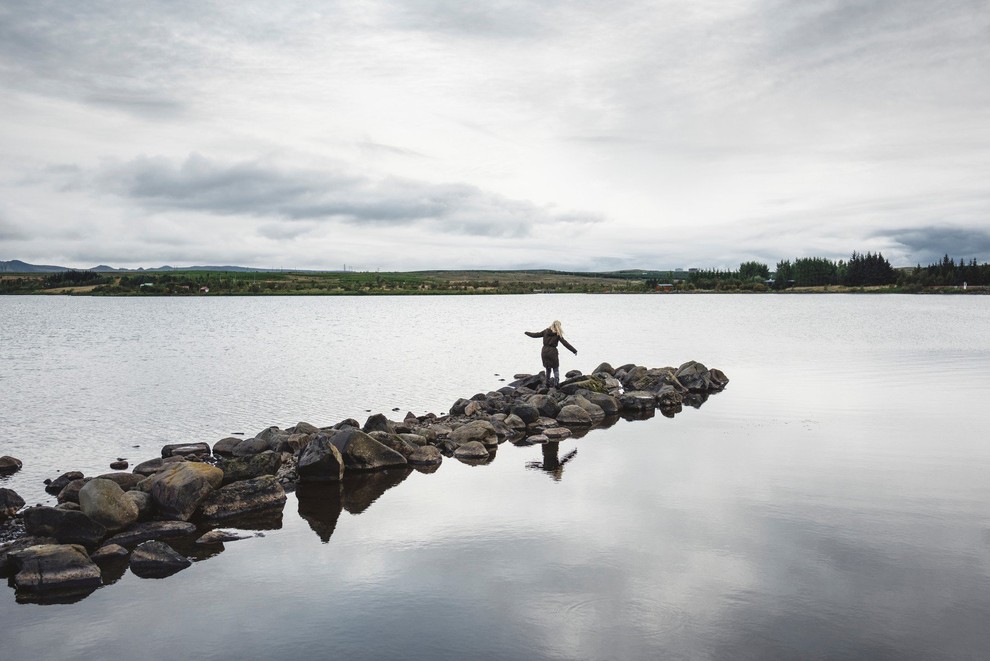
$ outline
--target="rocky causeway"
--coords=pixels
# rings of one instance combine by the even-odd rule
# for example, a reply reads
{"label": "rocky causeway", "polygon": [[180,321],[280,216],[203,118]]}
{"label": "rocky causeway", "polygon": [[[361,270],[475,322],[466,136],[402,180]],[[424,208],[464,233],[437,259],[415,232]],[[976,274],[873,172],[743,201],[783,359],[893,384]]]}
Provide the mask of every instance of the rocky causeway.
{"label": "rocky causeway", "polygon": [[[379,413],[370,416],[364,424],[350,418],[322,428],[302,421],[287,430],[272,426],[251,438],[227,437],[212,444],[200,442],[164,445],[160,455],[131,467],[122,459],[109,463],[114,472],[89,477],[73,470],[46,482],[46,490],[57,497],[58,505],[29,507],[15,491],[0,487],[0,540],[0,573],[15,591],[18,602],[70,603],[118,580],[128,569],[141,578],[164,578],[221,552],[224,544],[280,526],[287,491],[297,490],[300,514],[325,542],[329,539],[341,510],[361,512],[386,490],[400,483],[412,471],[435,472],[446,458],[478,466],[494,460],[499,444],[531,445],[555,443],[627,420],[652,418],[658,410],[670,418],[686,406],[699,407],[711,394],[723,391],[729,380],[721,371],[690,360],[679,367],[651,368],[630,364],[615,368],[604,362],[589,374],[573,371],[557,387],[546,388],[543,374],[519,374],[506,387],[455,401],[447,414],[407,415],[399,422]],[[0,474],[16,472],[22,465],[15,457],[0,456]]]}

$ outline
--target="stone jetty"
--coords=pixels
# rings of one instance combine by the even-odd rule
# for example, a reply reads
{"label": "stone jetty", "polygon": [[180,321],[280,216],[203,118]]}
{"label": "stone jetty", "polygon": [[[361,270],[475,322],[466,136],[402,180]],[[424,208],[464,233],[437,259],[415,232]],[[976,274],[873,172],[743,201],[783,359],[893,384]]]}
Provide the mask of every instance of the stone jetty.
{"label": "stone jetty", "polygon": [[[473,465],[491,463],[501,442],[525,445],[555,442],[614,424],[621,419],[644,419],[660,413],[671,418],[685,406],[699,407],[710,395],[724,389],[729,380],[722,372],[692,361],[677,367],[650,368],[629,364],[615,368],[604,362],[589,374],[573,371],[555,388],[546,388],[543,375],[516,374],[513,382],[497,390],[456,400],[446,414],[407,415],[399,421],[374,413],[362,424],[350,418],[322,428],[302,421],[286,430],[271,426],[251,438],[229,437],[213,443],[195,442],[165,445],[158,456],[134,465],[130,472],[117,471],[89,477],[72,470],[46,482],[46,491],[57,496],[58,505],[24,508],[24,501],[11,489],[0,489],[0,531],[8,541],[0,545],[0,576],[6,576],[22,602],[72,602],[121,577],[126,569],[143,578],[164,578],[222,550],[222,544],[246,537],[220,528],[259,530],[279,528],[287,491],[298,490],[300,514],[326,542],[342,509],[358,514],[386,490],[401,482],[411,470],[434,472],[447,457]],[[22,467],[17,459],[4,456],[0,469],[9,472]]]}

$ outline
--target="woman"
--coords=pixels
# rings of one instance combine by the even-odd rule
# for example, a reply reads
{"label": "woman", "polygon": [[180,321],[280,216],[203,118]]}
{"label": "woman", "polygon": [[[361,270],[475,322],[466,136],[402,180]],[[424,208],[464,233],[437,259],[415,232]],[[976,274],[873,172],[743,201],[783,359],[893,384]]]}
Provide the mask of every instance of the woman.
{"label": "woman", "polygon": [[[549,327],[539,332],[524,331],[527,336],[534,337],[543,337],[543,346],[541,354],[542,362],[546,372],[546,382],[548,387],[555,387],[559,382],[559,357],[557,347],[558,343],[561,343],[576,356],[577,350],[563,337],[562,328],[560,322],[555,320]],[[554,374],[551,379],[551,370]]]}

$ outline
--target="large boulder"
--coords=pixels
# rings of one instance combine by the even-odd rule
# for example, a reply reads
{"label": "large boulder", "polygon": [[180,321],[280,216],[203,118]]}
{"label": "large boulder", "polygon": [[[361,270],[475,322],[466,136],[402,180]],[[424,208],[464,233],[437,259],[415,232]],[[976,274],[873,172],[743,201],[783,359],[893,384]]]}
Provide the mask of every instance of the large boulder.
{"label": "large boulder", "polygon": [[580,394],[589,402],[600,407],[606,416],[617,415],[621,409],[619,402],[616,398],[606,394],[587,391],[582,391]]}
{"label": "large boulder", "polygon": [[245,439],[236,437],[227,437],[218,441],[213,445],[212,450],[213,455],[220,457],[226,457],[233,456],[233,449]]}
{"label": "large boulder", "polygon": [[221,486],[224,475],[221,469],[207,464],[195,462],[184,462],[166,467],[151,477],[149,492],[157,509],[165,519],[188,521],[202,500],[214,490]]}
{"label": "large boulder", "polygon": [[84,477],[84,473],[77,471],[68,471],[48,483],[44,489],[49,493],[55,495],[59,494],[69,483]]}
{"label": "large boulder", "polygon": [[510,409],[510,413],[521,419],[528,425],[536,422],[541,416],[539,410],[534,406],[524,403],[515,403]]}
{"label": "large boulder", "polygon": [[531,396],[527,399],[527,403],[535,407],[539,412],[541,417],[555,418],[559,412],[560,406],[556,400],[544,394],[537,394]]}
{"label": "large boulder", "polygon": [[248,457],[234,457],[226,460],[220,464],[224,474],[223,479],[224,485],[265,475],[276,475],[282,463],[281,454],[267,450],[258,454]]}
{"label": "large boulder", "polygon": [[515,431],[521,431],[525,430],[527,426],[526,422],[514,414],[509,414],[502,423],[509,429]]}
{"label": "large boulder", "polygon": [[29,547],[9,554],[16,573],[12,579],[13,585],[18,592],[33,594],[49,594],[54,593],[65,594],[88,593],[102,585],[102,577],[100,569],[90,558],[84,547],[74,544],[43,544]]}
{"label": "large boulder", "polygon": [[397,434],[380,431],[373,431],[368,434],[377,441],[401,454],[407,458],[417,449],[417,445],[407,441]]}
{"label": "large boulder", "polygon": [[265,475],[254,478],[229,484],[213,492],[202,501],[199,511],[205,521],[220,521],[252,513],[284,507],[286,496],[284,489],[274,476]]}
{"label": "large boulder", "polygon": [[572,404],[579,406],[588,413],[593,423],[601,422],[606,416],[605,411],[599,406],[593,403],[586,398],[579,394],[575,394],[568,397],[564,402],[565,405]]}
{"label": "large boulder", "polygon": [[315,434],[321,431],[318,427],[309,423],[300,421],[290,430],[286,430],[294,434]]}
{"label": "large boulder", "polygon": [[164,542],[158,541],[148,541],[137,546],[131,554],[129,562],[129,567],[134,574],[142,578],[164,578],[188,567],[192,564],[190,560],[177,552],[170,546]]}
{"label": "large boulder", "polygon": [[666,385],[656,391],[655,396],[657,406],[667,409],[681,406],[684,400],[684,396],[672,386]]}
{"label": "large boulder", "polygon": [[557,417],[558,422],[565,426],[589,426],[594,422],[588,412],[580,406],[572,403],[561,408],[560,412]]}
{"label": "large boulder", "polygon": [[13,573],[14,569],[13,559],[11,555],[16,552],[27,548],[33,546],[45,544],[58,544],[57,540],[51,537],[40,537],[25,535],[8,542],[0,543],[0,577],[7,578]]}
{"label": "large boulder", "polygon": [[129,546],[151,540],[174,538],[191,535],[197,531],[196,525],[192,523],[183,521],[150,521],[136,524],[126,531],[117,534],[106,540],[105,544],[117,544],[123,546]]}
{"label": "large boulder", "polygon": [[45,506],[27,508],[22,514],[26,532],[30,535],[41,537],[51,537],[63,544],[78,544],[90,548],[95,548],[106,535],[106,528],[82,512],[58,509]]}
{"label": "large boulder", "polygon": [[399,453],[380,443],[362,431],[351,427],[345,427],[338,431],[329,441],[341,452],[346,469],[363,470],[376,470],[394,466],[402,466],[407,464],[406,459]]}
{"label": "large boulder", "polygon": [[11,456],[3,455],[5,456],[0,456],[0,474],[10,474],[20,470],[22,466],[22,462],[18,459]]}
{"label": "large boulder", "polygon": [[173,456],[209,455],[211,451],[209,444],[202,442],[195,443],[175,444],[169,444],[164,446],[161,451],[162,458]]}
{"label": "large boulder", "polygon": [[111,533],[125,529],[138,521],[139,511],[135,502],[125,497],[125,493],[117,483],[106,479],[96,478],[87,483],[79,492],[79,502],[82,513],[102,525]]}
{"label": "large boulder", "polygon": [[477,420],[468,423],[452,431],[449,437],[450,441],[458,446],[471,442],[478,442],[487,448],[498,446],[498,438],[497,433],[493,425],[486,420]]}
{"label": "large boulder", "polygon": [[379,413],[369,417],[362,429],[366,434],[370,434],[371,432],[378,431],[394,434],[395,430],[394,427],[384,414]]}
{"label": "large boulder", "polygon": [[592,374],[598,374],[602,373],[610,375],[610,376],[615,374],[615,369],[607,362],[603,362],[596,367],[592,372]]}
{"label": "large boulder", "polygon": [[307,482],[318,482],[339,481],[343,478],[344,466],[344,459],[339,449],[330,442],[330,435],[321,433],[314,436],[312,441],[300,452],[297,468],[300,481]]}
{"label": "large boulder", "polygon": [[0,488],[0,520],[14,516],[26,503],[14,490],[6,488]]}

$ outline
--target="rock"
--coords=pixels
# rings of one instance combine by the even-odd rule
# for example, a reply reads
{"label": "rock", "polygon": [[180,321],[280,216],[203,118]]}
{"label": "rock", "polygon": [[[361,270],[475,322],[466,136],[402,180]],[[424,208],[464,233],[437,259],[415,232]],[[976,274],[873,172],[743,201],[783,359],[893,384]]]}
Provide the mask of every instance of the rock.
{"label": "rock", "polygon": [[142,578],[164,578],[188,567],[192,564],[190,560],[177,552],[169,545],[160,541],[148,541],[137,546],[131,554],[129,564],[131,571],[136,575]]}
{"label": "rock", "polygon": [[456,429],[450,434],[449,439],[457,445],[461,445],[471,442],[479,442],[484,446],[490,448],[498,445],[498,437],[494,426],[489,422],[485,420],[478,420],[470,422]]}
{"label": "rock", "polygon": [[31,594],[70,593],[88,593],[102,585],[102,577],[99,567],[92,561],[83,547],[75,544],[43,544],[10,553],[16,573],[11,580],[17,591]]}
{"label": "rock", "polygon": [[560,406],[556,400],[546,395],[538,394],[530,396],[526,402],[537,409],[541,417],[555,418],[559,412]]}
{"label": "rock", "polygon": [[575,404],[585,410],[589,415],[593,424],[602,421],[606,416],[605,412],[601,407],[578,394],[569,396],[564,404]]}
{"label": "rock", "polygon": [[218,441],[213,445],[212,454],[218,457],[226,457],[233,456],[233,449],[244,439],[235,437],[227,437]]}
{"label": "rock", "polygon": [[6,475],[7,474],[11,474],[16,472],[22,468],[22,463],[19,459],[7,455],[3,456],[0,456],[0,474]]}
{"label": "rock", "polygon": [[52,537],[62,544],[77,544],[90,548],[95,548],[106,535],[106,528],[83,513],[76,511],[69,511],[43,506],[25,509],[22,514],[26,532],[30,535],[42,537]]}
{"label": "rock", "polygon": [[443,457],[439,449],[434,446],[428,445],[418,447],[408,458],[409,465],[416,465],[420,466],[427,465],[437,465],[441,463]]}
{"label": "rock", "polygon": [[162,458],[174,456],[209,455],[212,452],[210,446],[204,442],[196,443],[174,444],[165,445],[161,451]]}
{"label": "rock", "polygon": [[103,474],[96,477],[99,479],[105,479],[115,482],[124,492],[137,488],[137,486],[144,478],[144,476],[130,472],[114,472]]}
{"label": "rock", "polygon": [[131,500],[125,497],[124,492],[119,485],[111,480],[96,478],[87,483],[79,492],[79,502],[82,512],[98,523],[102,525],[111,533],[117,532],[126,528],[137,522],[139,513],[137,505]]}
{"label": "rock", "polygon": [[616,398],[606,394],[588,391],[583,391],[579,394],[588,401],[602,409],[603,413],[607,416],[612,416],[618,414],[621,409],[619,402]]}
{"label": "rock", "polygon": [[657,406],[667,409],[680,406],[684,400],[684,396],[672,386],[668,385],[664,385],[654,395]]}
{"label": "rock", "polygon": [[228,459],[220,464],[224,474],[222,484],[228,484],[265,475],[276,475],[282,463],[281,454],[267,450],[250,457],[236,457]]}
{"label": "rock", "polygon": [[120,460],[109,463],[109,467],[113,470],[118,471],[126,470],[129,466],[128,461],[124,460]]}
{"label": "rock", "polygon": [[525,439],[525,443],[529,445],[541,444],[549,442],[549,437],[545,434],[541,433],[528,436]]}
{"label": "rock", "polygon": [[382,431],[390,434],[394,434],[395,430],[391,422],[382,414],[376,414],[369,417],[361,430],[367,434],[374,431]]}
{"label": "rock", "polygon": [[14,516],[26,503],[14,490],[6,488],[0,488],[0,520]]}
{"label": "rock", "polygon": [[154,504],[149,493],[136,490],[124,492],[124,497],[134,503],[137,508],[139,521],[145,521],[153,517],[154,511]]}
{"label": "rock", "polygon": [[151,477],[150,494],[155,505],[165,519],[187,521],[196,510],[202,500],[222,484],[224,475],[221,469],[203,463],[184,462],[166,467]]}
{"label": "rock", "polygon": [[294,454],[298,453],[309,444],[314,436],[320,432],[312,433],[294,433],[279,436],[277,446],[274,450],[278,452],[286,452]]}
{"label": "rock", "polygon": [[449,411],[450,415],[463,415],[467,406],[473,401],[463,398],[459,398],[451,407]]}
{"label": "rock", "polygon": [[17,538],[12,541],[0,544],[0,577],[9,577],[14,571],[13,559],[9,555],[15,552],[33,546],[45,544],[58,544],[57,540],[51,537],[40,537],[28,535]]}
{"label": "rock", "polygon": [[69,483],[84,477],[83,473],[76,471],[69,471],[61,475],[47,484],[45,490],[49,493],[55,495],[59,494]]}
{"label": "rock", "polygon": [[550,441],[559,441],[570,437],[572,434],[571,430],[566,427],[557,427],[544,430],[543,436]]}
{"label": "rock", "polygon": [[212,545],[221,544],[227,542],[236,541],[249,538],[249,536],[235,533],[218,529],[209,531],[196,540],[196,545]]}
{"label": "rock", "polygon": [[403,439],[397,434],[391,434],[387,432],[379,431],[373,431],[368,434],[377,441],[401,454],[407,458],[416,450],[418,446],[408,442]]}
{"label": "rock", "polygon": [[196,532],[196,525],[185,521],[153,521],[136,524],[126,531],[117,534],[106,540],[106,544],[117,544],[123,546],[129,546],[151,540],[164,539],[187,536]]}
{"label": "rock", "polygon": [[565,373],[565,379],[571,379],[580,376],[584,376],[580,370],[570,370]]}
{"label": "rock", "polygon": [[591,372],[594,374],[604,373],[610,375],[610,376],[615,374],[615,370],[608,362],[603,362]]}
{"label": "rock", "polygon": [[656,404],[656,399],[654,393],[642,391],[630,391],[622,394],[618,399],[623,411],[643,411],[655,408]]}
{"label": "rock", "polygon": [[517,431],[525,430],[527,426],[525,421],[524,421],[515,414],[510,414],[505,418],[504,423],[507,428]]}
{"label": "rock", "polygon": [[489,450],[479,441],[468,441],[457,448],[454,453],[455,458],[462,459],[487,459],[489,456]]}
{"label": "rock", "polygon": [[722,390],[729,382],[729,378],[721,370],[713,368],[709,372],[709,378],[712,383],[718,390]]}
{"label": "rock", "polygon": [[78,494],[81,489],[91,478],[80,478],[70,482],[58,493],[57,500],[60,502],[74,502],[78,503]]}
{"label": "rock", "polygon": [[343,458],[346,469],[363,470],[376,470],[389,467],[406,465],[407,461],[402,455],[376,441],[367,434],[357,429],[347,427],[340,430],[329,440],[339,451]]}
{"label": "rock", "polygon": [[330,435],[322,433],[315,435],[312,440],[302,451],[299,457],[297,468],[300,482],[318,482],[339,481],[343,478],[344,466],[344,459],[339,449],[330,442]]}
{"label": "rock", "polygon": [[282,432],[277,426],[270,426],[255,436],[255,438],[259,439],[270,445]]}
{"label": "rock", "polygon": [[55,506],[56,509],[70,511],[81,511],[79,504],[75,502],[70,502],[66,502],[60,503]]}
{"label": "rock", "polygon": [[[255,455],[270,449],[270,441],[277,436],[277,432],[265,437],[257,437],[244,440],[237,444],[232,451],[232,455],[236,457],[245,457]],[[273,430],[278,428],[269,428]]]}
{"label": "rock", "polygon": [[464,415],[470,417],[476,416],[485,412],[485,410],[481,402],[477,401],[472,401],[464,408]]}
{"label": "rock", "polygon": [[535,422],[541,417],[538,409],[534,406],[524,403],[517,403],[510,408],[510,413],[516,416],[525,422],[527,425]]}
{"label": "rock", "polygon": [[429,441],[426,436],[416,433],[405,433],[398,436],[405,441],[419,447],[427,445]]}
{"label": "rock", "polygon": [[104,544],[91,554],[90,558],[97,563],[103,562],[115,559],[127,557],[130,552],[125,548],[117,544]]}
{"label": "rock", "polygon": [[562,407],[557,417],[559,423],[566,426],[590,426],[593,422],[589,413],[581,407],[575,404],[571,404]]}
{"label": "rock", "polygon": [[294,434],[302,434],[307,435],[320,433],[321,430],[317,427],[307,422],[298,422],[291,431]]}
{"label": "rock", "polygon": [[559,384],[557,388],[560,391],[567,394],[574,394],[581,390],[605,393],[607,390],[604,380],[596,376],[586,376],[582,375],[573,378]]}
{"label": "rock", "polygon": [[286,496],[284,489],[274,476],[265,475],[260,477],[233,483],[223,487],[207,496],[200,505],[199,512],[205,521],[219,521],[265,510],[284,507]]}
{"label": "rock", "polygon": [[141,463],[135,466],[132,470],[133,473],[144,476],[151,476],[160,470],[164,467],[173,463],[179,463],[187,461],[184,456],[178,455],[165,458],[155,458]]}

